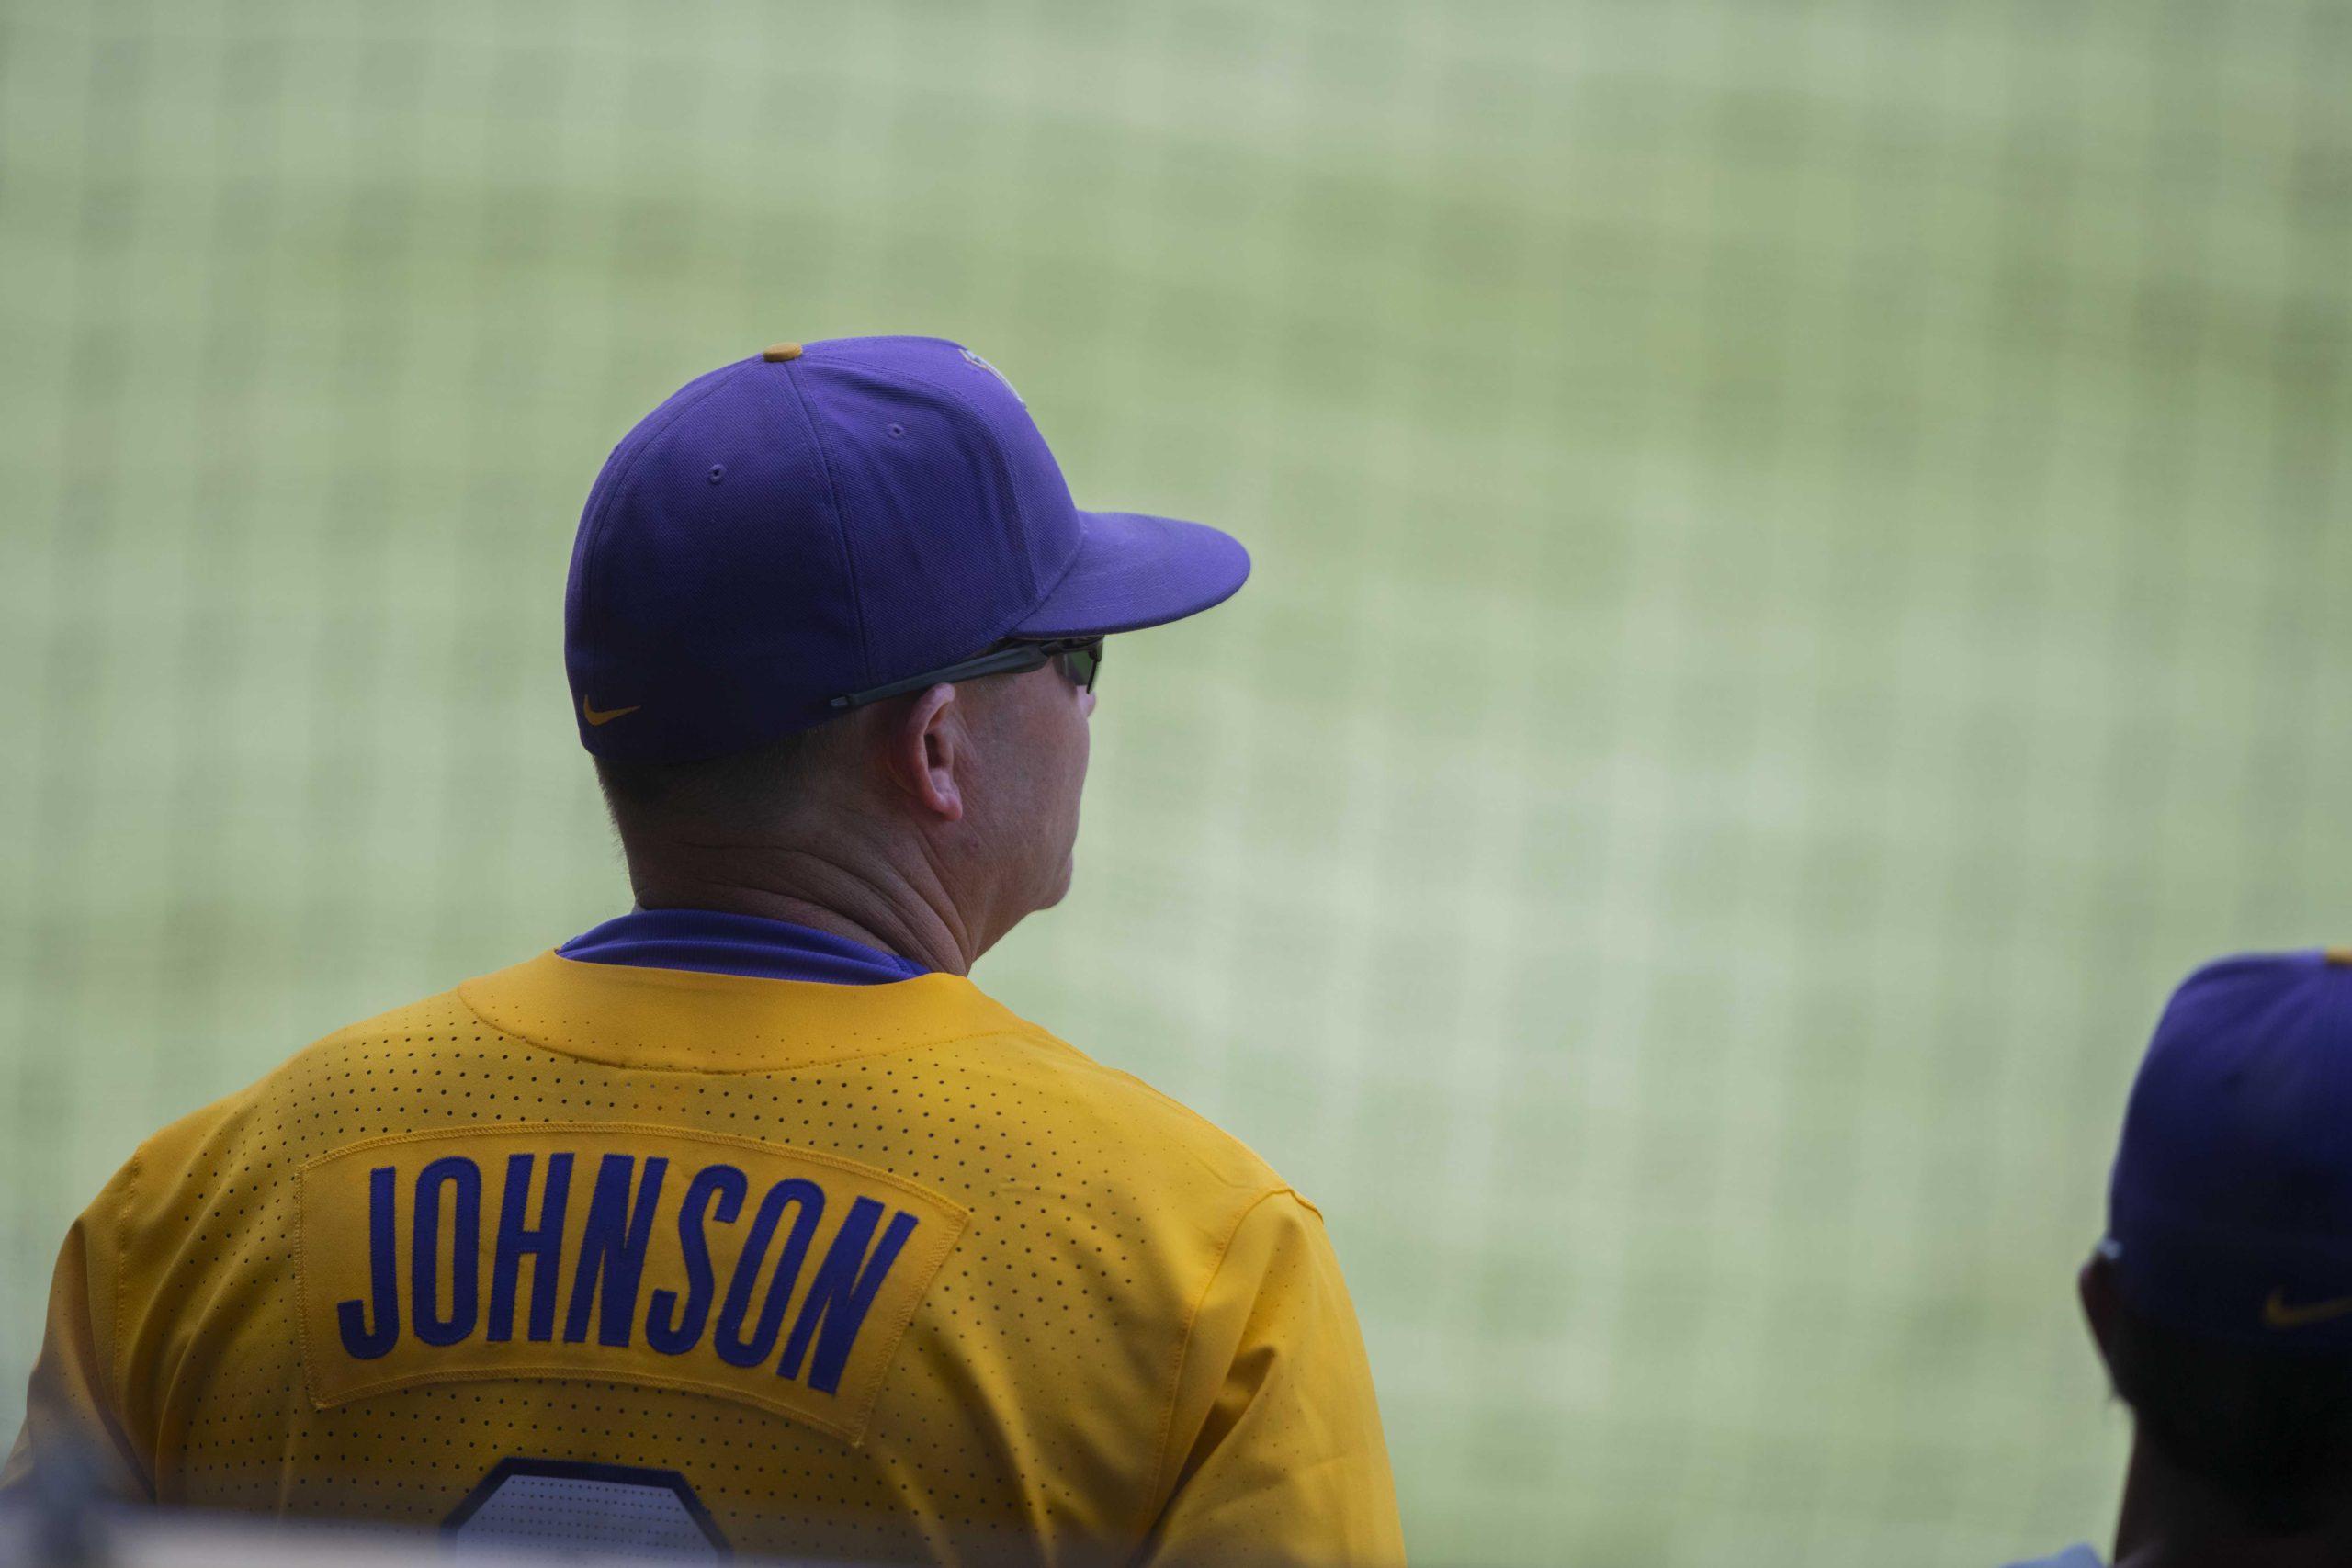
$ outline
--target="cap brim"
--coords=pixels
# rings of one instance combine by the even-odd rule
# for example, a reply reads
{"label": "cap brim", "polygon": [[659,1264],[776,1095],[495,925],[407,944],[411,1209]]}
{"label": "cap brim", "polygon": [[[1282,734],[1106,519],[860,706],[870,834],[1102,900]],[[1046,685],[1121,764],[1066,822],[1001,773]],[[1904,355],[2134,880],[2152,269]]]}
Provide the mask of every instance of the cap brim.
{"label": "cap brim", "polygon": [[1250,560],[1245,547],[1227,534],[1204,525],[1153,515],[1108,512],[1080,512],[1085,535],[1070,568],[1042,603],[1008,635],[1024,638],[1082,637],[1129,631],[1178,620],[1215,606],[1236,592],[1250,575]]}

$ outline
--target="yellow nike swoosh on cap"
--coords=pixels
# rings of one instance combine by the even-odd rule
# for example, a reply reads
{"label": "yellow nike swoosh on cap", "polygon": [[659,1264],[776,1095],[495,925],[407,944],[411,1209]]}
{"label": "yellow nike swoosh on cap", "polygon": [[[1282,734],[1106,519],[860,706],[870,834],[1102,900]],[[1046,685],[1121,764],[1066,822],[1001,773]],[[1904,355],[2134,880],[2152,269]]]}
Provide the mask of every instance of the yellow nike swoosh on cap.
{"label": "yellow nike swoosh on cap", "polygon": [[594,706],[590,701],[583,696],[582,703],[582,715],[590,726],[601,726],[639,710],[642,705],[601,710]]}
{"label": "yellow nike swoosh on cap", "polygon": [[2265,1325],[2276,1329],[2290,1329],[2304,1326],[2352,1314],[2352,1295],[2297,1305],[2287,1303],[2282,1289],[2274,1289],[2264,1303],[2262,1315]]}

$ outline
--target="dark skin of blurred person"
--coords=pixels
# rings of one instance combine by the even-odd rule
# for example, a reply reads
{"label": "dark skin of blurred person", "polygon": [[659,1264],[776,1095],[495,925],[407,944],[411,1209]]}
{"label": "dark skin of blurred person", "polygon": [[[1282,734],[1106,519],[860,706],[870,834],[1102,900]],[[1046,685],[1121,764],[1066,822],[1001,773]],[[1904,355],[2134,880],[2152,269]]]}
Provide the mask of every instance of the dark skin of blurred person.
{"label": "dark skin of blurred person", "polygon": [[2226,1563],[2249,1568],[2307,1568],[2352,1562],[2352,1353],[2271,1354],[2199,1339],[2152,1321],[2127,1303],[2112,1261],[2098,1256],[2079,1276],[2083,1308],[2117,1393],[2134,1416],[2134,1435],[2116,1532],[2116,1568],[2181,1568]]}
{"label": "dark skin of blurred person", "polygon": [[[2108,1233],[2078,1277],[2080,1303],[2117,1395],[2133,1415],[2133,1438],[2114,1540],[2115,1568],[2302,1568],[2352,1562],[2352,951],[2334,949],[2231,958],[2205,966],[2182,984],[2165,1010],[2132,1088],[2110,1184]],[[2097,1553],[2082,1545],[2039,1562],[2039,1568],[2099,1568]]]}

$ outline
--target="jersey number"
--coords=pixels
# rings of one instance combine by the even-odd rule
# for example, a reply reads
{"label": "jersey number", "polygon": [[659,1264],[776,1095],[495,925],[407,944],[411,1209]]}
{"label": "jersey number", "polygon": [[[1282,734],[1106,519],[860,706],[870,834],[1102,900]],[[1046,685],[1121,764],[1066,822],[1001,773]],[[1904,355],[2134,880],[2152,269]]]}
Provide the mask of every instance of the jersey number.
{"label": "jersey number", "polygon": [[554,1460],[510,1458],[502,1461],[443,1522],[446,1534],[472,1542],[566,1547],[714,1560],[729,1555],[729,1543],[685,1479],[677,1472]]}

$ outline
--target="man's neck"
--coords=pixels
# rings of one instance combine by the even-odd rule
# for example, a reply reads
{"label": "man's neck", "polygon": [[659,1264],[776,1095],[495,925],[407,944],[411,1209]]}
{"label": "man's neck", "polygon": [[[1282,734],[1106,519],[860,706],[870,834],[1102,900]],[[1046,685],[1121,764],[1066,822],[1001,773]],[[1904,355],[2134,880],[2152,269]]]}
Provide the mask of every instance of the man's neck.
{"label": "man's neck", "polygon": [[629,865],[638,904],[645,908],[692,908],[754,916],[792,922],[903,957],[935,971],[967,976],[985,943],[978,944],[935,875],[883,863],[854,866],[835,856],[782,846],[663,846],[658,854],[632,853]]}
{"label": "man's neck", "polygon": [[2135,1439],[2126,1477],[2114,1551],[2114,1568],[2320,1568],[2346,1562],[2346,1544],[2339,1521],[2291,1538],[2255,1533],[2205,1483],[2173,1465],[2143,1439]]}

